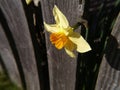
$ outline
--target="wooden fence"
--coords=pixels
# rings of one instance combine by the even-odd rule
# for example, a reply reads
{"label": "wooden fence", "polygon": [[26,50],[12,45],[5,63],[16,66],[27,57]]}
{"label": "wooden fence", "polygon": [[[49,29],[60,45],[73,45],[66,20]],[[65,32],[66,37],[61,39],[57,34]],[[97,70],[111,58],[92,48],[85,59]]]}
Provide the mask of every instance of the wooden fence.
{"label": "wooden fence", "polygon": [[107,45],[105,54],[104,54],[100,69],[97,82],[96,86],[96,90],[119,90],[120,88],[120,70],[119,72],[120,68],[120,12],[119,15],[116,21],[114,26],[110,37],[109,37]]}
{"label": "wooden fence", "polygon": [[[86,16],[89,12],[84,12],[84,4],[87,3],[91,3],[95,0],[90,0],[90,2],[82,2],[85,0],[41,0],[38,5],[40,5],[37,7],[32,4],[28,6],[26,5],[24,0],[0,0],[0,16],[1,14],[0,21],[0,66],[2,65],[5,69],[10,77],[11,81],[23,89],[28,90],[83,90],[79,87],[83,84],[81,84],[84,79],[80,78],[81,73],[77,73],[79,72],[81,67],[79,65],[81,61],[82,55],[75,54],[79,56],[75,58],[70,58],[63,50],[59,51],[54,48],[51,44],[49,40],[49,36],[48,32],[44,31],[43,30],[43,25],[42,20],[44,20],[48,23],[54,23],[54,21],[52,13],[53,6],[56,5],[59,7],[68,19],[70,21],[70,25],[74,25],[79,17],[83,16],[83,12],[85,13],[84,17],[89,18]],[[120,36],[120,13],[112,30],[112,32],[109,38],[108,39],[104,55],[103,56],[98,76],[98,78],[96,74],[97,82],[95,88],[95,90],[120,90]],[[92,55],[97,54],[92,52],[96,49],[92,49],[94,50],[82,56],[85,56],[89,58],[84,58],[87,62],[92,62]],[[89,10],[86,11],[92,12],[94,11],[96,12],[98,8],[95,9],[93,6],[95,6],[97,6],[100,2],[96,4],[94,2],[92,7],[91,5]],[[91,43],[90,39],[93,39],[91,30],[88,41],[90,43]],[[93,31],[93,35],[94,37],[96,31]],[[90,76],[89,77],[88,81],[91,78],[96,79]],[[33,12],[37,16],[33,17]],[[103,38],[106,40],[107,36]],[[98,65],[99,67],[100,62],[100,60]],[[93,41],[98,41],[98,39]],[[88,89],[90,90],[94,90],[94,89]],[[44,34],[45,32],[45,36],[44,38]],[[89,90],[87,89],[85,88],[85,90]],[[80,32],[79,29],[78,32]],[[89,84],[88,87],[90,87]],[[45,48],[46,45],[46,50]]]}
{"label": "wooden fence", "polygon": [[[1,57],[3,60],[5,64],[5,65],[9,72],[11,77],[12,81],[17,82],[17,84],[21,85],[21,80],[23,80],[22,81],[24,85],[27,89],[28,90],[40,90],[40,86],[38,76],[38,72],[36,63],[35,59],[35,55],[33,47],[29,30],[27,22],[23,8],[22,4],[20,0],[11,0],[11,1],[6,0],[2,1],[2,0],[0,1],[1,11],[2,9],[1,16],[2,14],[1,20],[2,18],[0,34],[1,38],[0,43],[1,43],[0,48]],[[22,79],[20,79],[20,74],[22,78]],[[26,82],[26,86],[25,84]],[[6,38],[3,38],[4,37]]]}

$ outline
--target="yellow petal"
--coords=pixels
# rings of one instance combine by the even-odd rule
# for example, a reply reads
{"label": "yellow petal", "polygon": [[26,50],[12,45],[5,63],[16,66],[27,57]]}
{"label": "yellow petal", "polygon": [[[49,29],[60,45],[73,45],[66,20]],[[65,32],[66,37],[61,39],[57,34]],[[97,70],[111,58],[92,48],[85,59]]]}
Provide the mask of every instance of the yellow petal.
{"label": "yellow petal", "polygon": [[81,53],[83,53],[91,50],[91,47],[90,46],[86,41],[79,33],[73,32],[69,38],[71,41],[77,45],[77,51]]}
{"label": "yellow petal", "polygon": [[64,15],[58,8],[56,5],[55,5],[53,9],[53,13],[56,23],[57,24],[61,27],[63,28],[67,28],[69,25],[68,21]]}
{"label": "yellow petal", "polygon": [[68,39],[65,35],[64,33],[52,33],[50,36],[50,41],[53,42],[51,43],[56,45],[54,46],[58,49],[62,49],[68,40]]}
{"label": "yellow petal", "polygon": [[29,5],[32,1],[33,0],[26,0],[27,5]]}
{"label": "yellow petal", "polygon": [[73,52],[76,48],[76,45],[68,39],[68,40],[65,46],[65,50],[68,55],[72,57],[76,57],[75,56]]}
{"label": "yellow petal", "polygon": [[52,25],[46,24],[44,21],[44,26],[47,31],[53,33],[57,32],[58,29],[56,24],[50,24]]}
{"label": "yellow petal", "polygon": [[75,50],[77,46],[75,45],[77,44],[75,44],[71,41],[68,39],[66,45],[65,43],[65,48],[71,51]]}
{"label": "yellow petal", "polygon": [[58,49],[62,49],[63,47],[63,45],[64,43],[60,41],[58,41],[55,43],[55,47]]}
{"label": "yellow petal", "polygon": [[71,51],[69,49],[65,48],[66,53],[70,56],[70,57],[75,58],[75,54]]}

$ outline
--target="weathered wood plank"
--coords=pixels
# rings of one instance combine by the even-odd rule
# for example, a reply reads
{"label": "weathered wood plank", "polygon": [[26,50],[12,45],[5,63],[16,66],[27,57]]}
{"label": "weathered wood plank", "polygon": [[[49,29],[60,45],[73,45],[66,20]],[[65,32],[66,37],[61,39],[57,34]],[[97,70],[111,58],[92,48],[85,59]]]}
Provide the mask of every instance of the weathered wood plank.
{"label": "weathered wood plank", "polygon": [[95,90],[120,90],[120,13],[116,21],[111,34],[112,34],[108,40],[106,49],[106,53],[104,54],[100,69],[100,71],[98,77],[96,86]]}
{"label": "weathered wood plank", "polygon": [[[53,46],[49,40],[49,36],[48,32],[45,31],[46,43],[48,59],[49,74],[50,82],[50,90],[75,90],[76,74],[76,69],[77,61],[75,57],[74,59],[70,57],[66,54],[64,50],[58,50]],[[52,10],[55,4],[56,5],[57,5],[59,9],[63,12],[69,21],[71,26],[78,22],[77,21],[80,15],[82,15],[78,12],[83,10],[79,10],[79,0],[41,0],[41,4],[42,8],[43,16],[44,21],[48,23],[55,23],[53,17]]]}
{"label": "weathered wood plank", "polygon": [[1,59],[4,61],[2,61],[4,64],[8,74],[9,74],[9,76],[13,83],[14,83],[20,87],[22,87],[21,80],[17,66],[13,55],[9,44],[4,32],[2,27],[0,23],[0,53]]}
{"label": "weathered wood plank", "polygon": [[21,63],[23,70],[26,83],[26,86],[27,90],[40,90],[40,86],[39,81],[37,68],[35,60],[35,57],[32,43],[29,31],[28,26],[25,15],[25,13],[24,13],[22,5],[21,0],[0,0],[0,7],[5,17],[8,24],[9,30],[10,28],[10,33],[11,33],[14,39],[14,40]]}

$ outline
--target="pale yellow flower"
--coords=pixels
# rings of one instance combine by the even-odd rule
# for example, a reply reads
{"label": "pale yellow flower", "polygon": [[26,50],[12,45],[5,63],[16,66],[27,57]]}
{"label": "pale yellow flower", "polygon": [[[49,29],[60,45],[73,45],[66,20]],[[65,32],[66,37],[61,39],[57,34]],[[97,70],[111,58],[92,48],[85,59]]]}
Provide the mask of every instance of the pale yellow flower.
{"label": "pale yellow flower", "polygon": [[29,5],[32,1],[33,0],[25,0],[27,5]]}
{"label": "pale yellow flower", "polygon": [[83,53],[91,50],[91,47],[89,45],[82,36],[78,33],[73,31],[73,28],[69,26],[68,20],[66,18],[63,14],[57,7],[56,4],[53,9],[53,13],[56,23],[57,24],[47,24],[44,22],[45,29],[49,32],[51,33],[50,36],[50,40],[52,43],[53,44],[54,44],[57,49],[61,49],[64,48],[67,54],[72,57],[76,57],[75,56],[73,52],[73,51],[77,50],[78,52]]}

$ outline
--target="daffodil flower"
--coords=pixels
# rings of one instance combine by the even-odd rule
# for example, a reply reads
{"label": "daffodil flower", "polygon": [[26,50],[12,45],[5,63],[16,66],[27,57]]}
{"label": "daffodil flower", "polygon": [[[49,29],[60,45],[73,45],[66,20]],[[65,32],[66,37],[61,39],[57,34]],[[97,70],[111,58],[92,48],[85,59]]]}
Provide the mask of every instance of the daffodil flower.
{"label": "daffodil flower", "polygon": [[55,5],[53,9],[53,12],[54,18],[56,22],[56,24],[47,24],[44,22],[45,29],[49,32],[51,33],[50,36],[50,40],[52,43],[57,49],[61,49],[64,48],[67,54],[72,57],[76,57],[75,56],[74,52],[75,50],[81,53],[83,53],[91,50],[91,48],[87,42],[85,40],[79,33],[75,32],[74,33],[74,28],[73,28],[69,25],[68,21],[62,12],[58,9],[56,5]]}
{"label": "daffodil flower", "polygon": [[29,5],[32,1],[33,0],[25,0],[27,5]]}

